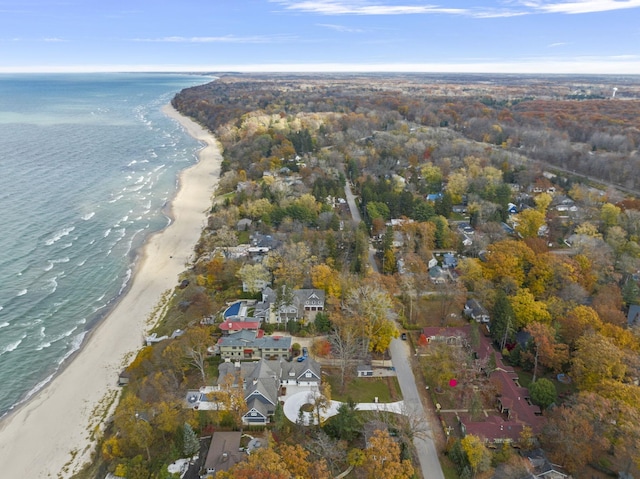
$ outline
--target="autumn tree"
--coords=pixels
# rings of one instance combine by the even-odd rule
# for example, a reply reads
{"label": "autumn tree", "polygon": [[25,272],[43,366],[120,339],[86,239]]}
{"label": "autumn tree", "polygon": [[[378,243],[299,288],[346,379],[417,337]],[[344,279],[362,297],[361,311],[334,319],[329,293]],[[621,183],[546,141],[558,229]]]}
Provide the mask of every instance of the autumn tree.
{"label": "autumn tree", "polygon": [[571,375],[580,390],[589,391],[594,391],[607,380],[621,381],[625,375],[626,369],[624,353],[608,338],[596,333],[591,332],[583,335],[576,342],[576,349],[571,360]]}
{"label": "autumn tree", "polygon": [[544,214],[537,210],[531,209],[527,209],[516,215],[516,225],[515,230],[524,238],[536,238],[540,229],[546,222]]}
{"label": "autumn tree", "polygon": [[323,263],[312,267],[311,272],[311,277],[314,288],[322,289],[330,296],[337,298],[341,298],[342,287],[339,272],[328,265]]}
{"label": "autumn tree", "polygon": [[561,326],[560,330],[563,338],[571,347],[575,347],[576,341],[588,331],[599,331],[602,327],[602,322],[594,309],[588,306],[579,305],[567,313],[560,321]]}
{"label": "autumn tree", "polygon": [[237,274],[238,278],[242,281],[248,292],[253,294],[261,291],[264,284],[268,284],[271,280],[271,276],[269,272],[260,262],[256,264],[245,264],[238,270]]}
{"label": "autumn tree", "polygon": [[548,323],[551,319],[551,317],[544,302],[536,300],[532,293],[526,288],[520,288],[510,299],[511,304],[514,314],[515,323],[516,327],[522,328],[535,321]]}
{"label": "autumn tree", "polygon": [[388,317],[388,313],[392,306],[391,299],[386,291],[379,287],[369,284],[360,284],[351,289],[347,295],[344,304],[345,311],[351,315],[355,322],[360,324],[362,329],[362,335],[368,351],[383,352],[387,349],[392,339],[398,336],[398,332],[394,322]]}
{"label": "autumn tree", "polygon": [[365,457],[364,462],[361,467],[368,479],[390,478],[399,479],[408,479],[412,477],[414,473],[414,469],[409,460],[401,460],[400,455],[400,446],[391,438],[386,430],[376,430],[369,441],[369,445],[364,452]]}
{"label": "autumn tree", "polygon": [[208,350],[212,343],[210,327],[204,326],[196,326],[188,329],[180,340],[184,347],[184,351],[190,365],[194,366],[200,372],[203,384],[206,383]]}
{"label": "autumn tree", "polygon": [[461,441],[461,445],[474,474],[488,470],[491,465],[491,455],[481,439],[478,437],[468,433]]}
{"label": "autumn tree", "polygon": [[535,321],[529,324],[524,330],[530,334],[534,349],[533,356],[534,368],[532,381],[536,382],[538,364],[550,369],[557,373],[560,371],[563,365],[569,358],[568,349],[566,345],[556,341],[556,334],[552,327],[548,324]]}
{"label": "autumn tree", "polygon": [[577,404],[572,406],[560,406],[550,411],[541,438],[542,444],[554,462],[565,466],[569,472],[574,473],[581,467],[592,461],[597,451],[603,448],[603,439],[597,435],[587,409],[584,405]]}

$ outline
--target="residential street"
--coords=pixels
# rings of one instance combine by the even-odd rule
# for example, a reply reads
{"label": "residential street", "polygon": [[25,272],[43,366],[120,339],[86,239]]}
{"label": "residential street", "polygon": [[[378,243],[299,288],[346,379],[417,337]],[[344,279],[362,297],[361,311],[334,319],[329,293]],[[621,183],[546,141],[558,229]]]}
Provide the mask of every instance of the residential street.
{"label": "residential street", "polygon": [[389,348],[393,364],[395,368],[398,380],[403,396],[405,407],[408,413],[413,414],[421,418],[420,423],[424,423],[427,427],[427,433],[413,439],[414,443],[420,462],[422,473],[424,479],[444,479],[444,475],[442,471],[434,441],[431,436],[432,425],[428,421],[417,389],[414,375],[411,366],[411,351],[408,342],[395,338],[392,342]]}
{"label": "residential street", "polygon": [[[414,445],[416,449],[424,479],[445,479],[439,460],[435,444],[431,436],[432,425],[428,421],[416,385],[411,365],[411,351],[408,343],[399,339],[393,339],[389,349],[396,372],[407,412],[419,416],[427,427],[428,434],[423,437],[414,437]],[[356,205],[355,198],[347,181],[345,188],[346,197],[353,220],[358,223],[362,220]],[[378,271],[374,256],[375,251],[369,250],[369,260],[374,271]]]}

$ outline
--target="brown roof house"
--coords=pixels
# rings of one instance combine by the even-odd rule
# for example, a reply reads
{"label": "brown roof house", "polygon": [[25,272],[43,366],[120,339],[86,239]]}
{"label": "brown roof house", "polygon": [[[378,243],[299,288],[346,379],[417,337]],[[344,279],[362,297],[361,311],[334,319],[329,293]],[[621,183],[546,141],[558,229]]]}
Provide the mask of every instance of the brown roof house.
{"label": "brown roof house", "polygon": [[242,432],[214,432],[209,450],[206,457],[204,465],[204,474],[200,477],[205,478],[213,478],[215,474],[221,471],[226,471],[239,462],[243,461],[246,458],[246,454],[240,450],[240,445]]}

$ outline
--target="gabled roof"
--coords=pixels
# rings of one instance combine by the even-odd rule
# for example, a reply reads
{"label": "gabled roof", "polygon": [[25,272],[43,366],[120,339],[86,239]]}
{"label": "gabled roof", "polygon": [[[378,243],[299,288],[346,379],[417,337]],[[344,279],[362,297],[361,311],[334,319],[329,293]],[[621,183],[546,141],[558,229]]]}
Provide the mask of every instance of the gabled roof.
{"label": "gabled roof", "polygon": [[259,329],[260,323],[259,321],[231,321],[227,320],[219,325],[220,330],[232,333],[244,330],[255,330]]}
{"label": "gabled roof", "polygon": [[309,357],[304,361],[300,362],[296,361],[279,361],[280,371],[280,376],[281,380],[290,380],[294,378],[297,380],[309,380],[309,378],[304,377],[307,372],[311,372],[320,382],[321,376],[321,367],[316,361]]}
{"label": "gabled roof", "polygon": [[214,432],[209,450],[206,457],[204,466],[206,470],[212,470],[216,472],[227,470],[237,463],[243,460],[245,456],[240,450],[241,432]]}
{"label": "gabled roof", "polygon": [[496,415],[492,415],[482,421],[473,421],[468,414],[461,413],[459,416],[461,422],[464,426],[466,434],[470,434],[484,439],[493,442],[497,440],[510,440],[514,442],[518,440],[521,433],[524,428],[525,424],[512,421],[507,421]]}

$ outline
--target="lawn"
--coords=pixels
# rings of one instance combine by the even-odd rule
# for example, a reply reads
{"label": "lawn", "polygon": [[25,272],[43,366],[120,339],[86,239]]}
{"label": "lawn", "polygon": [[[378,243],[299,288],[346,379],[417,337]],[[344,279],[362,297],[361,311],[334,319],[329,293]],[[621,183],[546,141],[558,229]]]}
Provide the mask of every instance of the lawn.
{"label": "lawn", "polygon": [[331,386],[331,395],[333,400],[345,402],[350,399],[356,402],[374,402],[376,396],[379,402],[384,403],[397,401],[402,399],[398,382],[396,377],[370,378],[355,378],[345,386],[344,392],[341,392],[340,379],[338,375],[333,374],[324,376],[323,380],[328,382]]}

